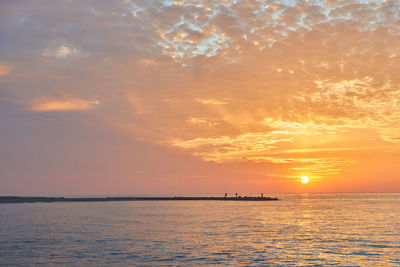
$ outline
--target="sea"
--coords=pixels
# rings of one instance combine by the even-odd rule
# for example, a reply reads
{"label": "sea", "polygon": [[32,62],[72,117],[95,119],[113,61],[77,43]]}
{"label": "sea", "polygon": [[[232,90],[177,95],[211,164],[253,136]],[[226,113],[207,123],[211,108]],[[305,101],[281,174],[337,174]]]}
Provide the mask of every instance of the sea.
{"label": "sea", "polygon": [[246,266],[400,266],[400,194],[359,194],[289,194],[269,195],[280,197],[279,201],[254,202],[248,201],[162,201],[50,203],[0,204],[0,266],[53,266],[57,265],[74,266]]}

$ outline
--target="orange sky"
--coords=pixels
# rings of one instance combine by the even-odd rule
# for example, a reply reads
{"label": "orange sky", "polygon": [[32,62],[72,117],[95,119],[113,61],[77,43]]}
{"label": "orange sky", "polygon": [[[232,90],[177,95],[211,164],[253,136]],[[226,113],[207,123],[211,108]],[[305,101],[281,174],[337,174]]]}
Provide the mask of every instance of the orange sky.
{"label": "orange sky", "polygon": [[[252,193],[307,192],[400,192],[400,1],[327,0],[291,1],[132,1],[126,0],[104,1],[40,1],[2,1],[0,8],[0,194],[38,195],[157,194],[200,194],[234,192]],[[309,184],[299,183],[302,176],[309,176]]]}

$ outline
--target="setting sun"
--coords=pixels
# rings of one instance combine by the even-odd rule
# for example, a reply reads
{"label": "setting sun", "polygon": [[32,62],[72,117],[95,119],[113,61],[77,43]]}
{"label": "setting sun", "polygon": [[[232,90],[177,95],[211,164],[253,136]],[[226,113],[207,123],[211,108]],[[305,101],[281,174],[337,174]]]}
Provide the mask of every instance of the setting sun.
{"label": "setting sun", "polygon": [[309,178],[306,176],[302,176],[301,179],[301,183],[306,184],[309,182]]}

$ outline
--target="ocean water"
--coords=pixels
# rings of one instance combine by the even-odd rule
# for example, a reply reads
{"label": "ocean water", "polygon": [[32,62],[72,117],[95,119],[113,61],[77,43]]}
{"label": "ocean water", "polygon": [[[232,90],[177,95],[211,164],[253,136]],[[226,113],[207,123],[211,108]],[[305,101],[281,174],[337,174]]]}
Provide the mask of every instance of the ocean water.
{"label": "ocean water", "polygon": [[400,194],[301,194],[296,195],[277,195],[283,200],[267,202],[191,201],[159,201],[137,202],[83,203],[0,204],[0,265],[22,266],[63,264],[70,266],[188,266],[216,265],[233,266],[400,266]]}

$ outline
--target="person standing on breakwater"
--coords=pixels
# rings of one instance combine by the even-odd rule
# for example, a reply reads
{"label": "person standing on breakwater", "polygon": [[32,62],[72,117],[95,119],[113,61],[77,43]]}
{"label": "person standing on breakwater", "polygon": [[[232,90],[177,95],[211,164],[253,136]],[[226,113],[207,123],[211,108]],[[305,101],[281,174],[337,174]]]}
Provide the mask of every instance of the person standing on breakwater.
{"label": "person standing on breakwater", "polygon": [[225,193],[224,197],[226,198],[227,197],[227,193]]}
{"label": "person standing on breakwater", "polygon": [[236,191],[235,195],[237,199],[238,196],[238,193]]}

